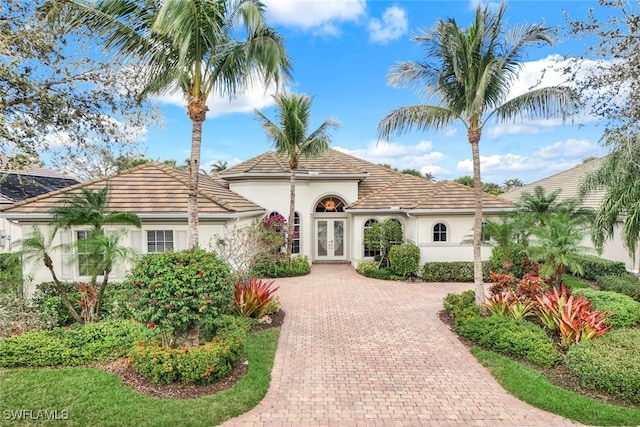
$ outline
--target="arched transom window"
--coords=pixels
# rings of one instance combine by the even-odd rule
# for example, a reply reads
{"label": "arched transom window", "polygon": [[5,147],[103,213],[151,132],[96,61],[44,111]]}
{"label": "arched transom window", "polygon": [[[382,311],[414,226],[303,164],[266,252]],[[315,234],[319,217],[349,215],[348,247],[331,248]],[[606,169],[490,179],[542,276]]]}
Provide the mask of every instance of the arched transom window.
{"label": "arched transom window", "polygon": [[335,196],[328,196],[319,201],[315,208],[315,212],[344,212],[345,204],[343,200]]}

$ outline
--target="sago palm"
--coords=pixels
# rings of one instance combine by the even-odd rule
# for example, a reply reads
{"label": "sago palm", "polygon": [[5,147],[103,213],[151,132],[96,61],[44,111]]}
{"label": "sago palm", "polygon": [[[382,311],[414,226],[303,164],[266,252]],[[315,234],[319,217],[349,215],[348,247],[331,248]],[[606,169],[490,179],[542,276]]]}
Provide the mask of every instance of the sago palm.
{"label": "sago palm", "polygon": [[74,28],[87,27],[110,49],[119,55],[132,60],[146,69],[148,77],[140,96],[177,92],[186,99],[187,114],[192,123],[191,153],[189,163],[188,203],[189,247],[198,247],[198,183],[203,124],[208,110],[207,101],[213,93],[230,99],[259,79],[267,85],[289,75],[290,65],[282,37],[264,23],[265,7],[259,0],[100,0],[92,4],[79,0],[50,0],[46,9],[51,20]]}
{"label": "sago palm", "polygon": [[467,28],[461,28],[454,19],[438,20],[433,30],[424,32],[413,38],[425,50],[425,60],[400,63],[392,68],[388,81],[395,86],[418,86],[421,94],[430,99],[435,97],[439,103],[430,105],[422,104],[402,107],[390,113],[381,120],[378,127],[380,138],[387,139],[393,134],[403,133],[412,129],[422,130],[430,128],[444,129],[455,123],[461,123],[465,126],[472,156],[475,197],[473,250],[476,303],[481,304],[484,299],[481,258],[482,192],[480,169],[479,143],[485,125],[492,119],[502,122],[518,119],[547,118],[559,115],[563,118],[572,113],[576,103],[576,93],[568,87],[548,87],[535,89],[510,99],[511,90],[521,68],[524,51],[529,46],[541,44],[552,44],[552,30],[537,24],[516,26],[506,30],[504,25],[505,3],[494,13],[487,7],[478,6],[473,23]]}
{"label": "sago palm", "polygon": [[277,111],[277,123],[273,122],[260,112],[256,110],[258,119],[277,152],[287,156],[290,170],[290,204],[286,245],[288,257],[291,253],[294,226],[295,208],[295,177],[299,162],[302,157],[316,156],[327,151],[331,139],[329,131],[339,126],[339,122],[331,118],[323,122],[317,129],[310,133],[312,98],[304,94],[281,94],[274,96]]}

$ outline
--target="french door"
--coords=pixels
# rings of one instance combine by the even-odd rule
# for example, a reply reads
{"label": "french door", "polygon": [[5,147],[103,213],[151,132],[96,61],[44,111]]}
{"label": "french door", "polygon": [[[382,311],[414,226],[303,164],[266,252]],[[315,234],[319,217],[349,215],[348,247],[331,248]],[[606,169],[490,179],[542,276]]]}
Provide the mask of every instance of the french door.
{"label": "french door", "polygon": [[346,238],[345,227],[346,219],[321,218],[323,219],[316,219],[316,231],[315,254],[317,260],[342,260],[346,259]]}

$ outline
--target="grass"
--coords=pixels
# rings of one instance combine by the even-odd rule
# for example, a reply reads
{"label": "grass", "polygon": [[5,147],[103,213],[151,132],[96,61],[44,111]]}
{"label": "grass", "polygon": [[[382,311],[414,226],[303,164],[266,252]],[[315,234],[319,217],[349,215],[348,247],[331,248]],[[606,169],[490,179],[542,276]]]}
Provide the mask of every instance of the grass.
{"label": "grass", "polygon": [[[217,425],[228,419],[246,412],[255,406],[267,392],[280,329],[272,328],[249,334],[247,348],[249,371],[234,388],[222,391],[213,395],[196,399],[180,400],[154,398],[136,392],[128,387],[115,375],[96,369],[87,368],[25,369],[0,370],[0,425],[16,425],[16,421],[7,420],[7,411],[31,410],[34,418],[39,410],[58,411],[58,417],[64,409],[68,413],[68,420],[34,421],[39,425],[86,426],[90,425],[111,426],[164,426],[169,425],[192,426],[206,426]],[[17,422],[21,425],[29,425],[23,422]]]}
{"label": "grass", "polygon": [[492,374],[505,390],[519,399],[539,408],[587,425],[609,426],[618,425],[640,425],[640,410],[607,404],[551,384],[542,374],[533,369],[518,363],[506,357],[475,347],[470,350],[481,364],[489,369]]}
{"label": "grass", "polygon": [[574,289],[587,288],[591,288],[591,287],[588,283],[583,281],[580,279],[573,276],[568,275],[564,275],[562,276],[562,280],[566,285],[568,287]]}

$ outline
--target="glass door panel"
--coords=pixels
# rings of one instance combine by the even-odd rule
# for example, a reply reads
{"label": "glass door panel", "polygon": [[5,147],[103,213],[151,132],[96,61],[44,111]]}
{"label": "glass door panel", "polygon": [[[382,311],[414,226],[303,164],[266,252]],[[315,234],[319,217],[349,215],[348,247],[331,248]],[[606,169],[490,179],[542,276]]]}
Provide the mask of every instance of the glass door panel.
{"label": "glass door panel", "polygon": [[328,250],[328,232],[327,221],[317,221],[317,256],[328,256],[327,248]]}

